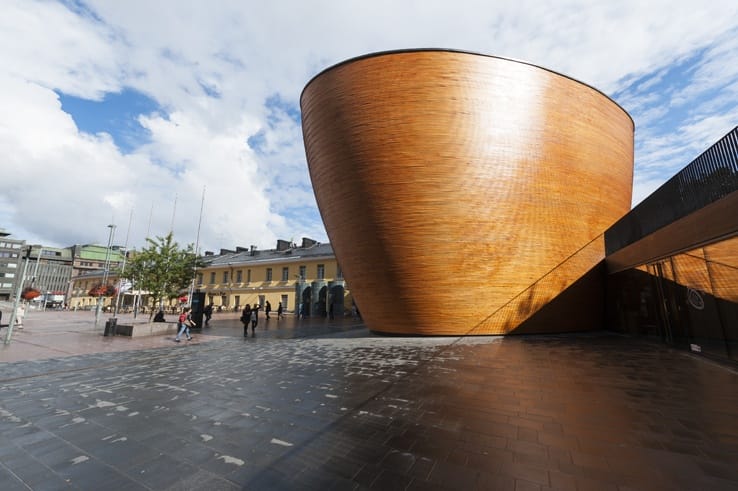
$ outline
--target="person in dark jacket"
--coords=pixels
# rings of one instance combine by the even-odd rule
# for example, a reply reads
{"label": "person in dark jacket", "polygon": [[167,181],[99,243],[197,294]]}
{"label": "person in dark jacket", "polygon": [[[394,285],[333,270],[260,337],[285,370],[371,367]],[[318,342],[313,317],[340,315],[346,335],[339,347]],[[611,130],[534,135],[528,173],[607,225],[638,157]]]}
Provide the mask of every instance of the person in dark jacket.
{"label": "person in dark jacket", "polygon": [[213,313],[213,305],[214,304],[210,303],[203,309],[203,313],[205,317],[205,325],[208,326]]}
{"label": "person in dark jacket", "polygon": [[242,315],[240,319],[242,322],[244,326],[244,337],[247,337],[248,333],[248,327],[250,323],[251,319],[251,308],[249,304],[246,304],[242,312]]}

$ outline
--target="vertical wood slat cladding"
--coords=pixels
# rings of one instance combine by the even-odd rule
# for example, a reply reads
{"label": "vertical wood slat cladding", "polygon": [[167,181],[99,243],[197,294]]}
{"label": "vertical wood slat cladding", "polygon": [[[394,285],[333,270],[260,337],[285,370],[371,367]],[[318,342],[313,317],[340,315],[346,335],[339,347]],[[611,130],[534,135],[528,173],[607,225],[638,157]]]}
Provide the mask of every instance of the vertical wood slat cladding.
{"label": "vertical wood slat cladding", "polygon": [[[510,333],[525,315],[506,317],[504,322],[484,322],[592,240],[630,209],[633,162],[633,124],[627,113],[599,91],[571,79],[525,63],[462,52],[422,50],[378,54],[345,62],[321,73],[308,84],[301,97],[304,141],[314,193],[329,237],[347,281],[370,329],[383,332],[425,334],[486,334]],[[546,282],[545,298],[552,298],[578,278],[572,277]],[[603,247],[595,254],[586,254],[592,264],[574,268],[573,276],[592,268],[605,256]]]}

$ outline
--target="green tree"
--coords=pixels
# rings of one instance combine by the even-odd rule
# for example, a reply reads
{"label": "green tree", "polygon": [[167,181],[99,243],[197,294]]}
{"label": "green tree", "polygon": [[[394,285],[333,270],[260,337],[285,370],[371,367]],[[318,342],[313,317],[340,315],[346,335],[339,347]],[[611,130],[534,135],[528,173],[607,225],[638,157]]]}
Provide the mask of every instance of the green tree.
{"label": "green tree", "polygon": [[[131,258],[125,272],[125,276],[132,279],[137,289],[145,291],[149,293],[152,306],[159,305],[164,299],[178,297],[183,290],[188,289],[194,276],[195,269],[203,265],[195,253],[193,244],[189,244],[184,248],[180,248],[179,244],[173,240],[171,231],[167,236],[154,239],[146,238],[148,246],[139,251]],[[153,308],[149,317],[153,316]]]}

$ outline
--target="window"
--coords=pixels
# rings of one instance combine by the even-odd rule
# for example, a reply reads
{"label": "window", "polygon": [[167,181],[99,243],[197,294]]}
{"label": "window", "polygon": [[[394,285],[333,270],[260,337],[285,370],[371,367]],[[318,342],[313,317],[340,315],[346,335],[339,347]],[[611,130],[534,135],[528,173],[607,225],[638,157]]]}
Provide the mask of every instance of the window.
{"label": "window", "polygon": [[289,268],[287,267],[283,267],[282,270],[282,281],[288,281],[289,279]]}
{"label": "window", "polygon": [[223,283],[228,283],[229,273],[226,271],[224,271],[223,274]]}
{"label": "window", "polygon": [[[236,273],[236,281],[237,283],[241,283],[243,280],[243,272],[242,270],[238,270]],[[238,301],[237,304],[238,306]]]}
{"label": "window", "polygon": [[215,284],[215,280],[216,274],[215,272],[211,272],[210,275],[210,284]]}
{"label": "window", "polygon": [[325,277],[325,268],[323,264],[318,264],[317,267],[317,278],[320,279],[324,279]]}
{"label": "window", "polygon": [[306,279],[306,267],[305,265],[301,265],[300,267],[299,265],[299,271],[300,279]]}
{"label": "window", "polygon": [[197,282],[198,284],[202,284],[203,282],[203,275],[202,273],[198,273],[197,276]]}
{"label": "window", "polygon": [[251,281],[251,271],[249,268],[247,271],[247,282],[250,283]]}
{"label": "window", "polygon": [[266,271],[266,281],[272,281],[272,268],[267,268]]}
{"label": "window", "polygon": [[340,265],[337,264],[337,268],[336,277],[337,279],[341,279],[343,278],[342,274],[342,270],[340,266]]}

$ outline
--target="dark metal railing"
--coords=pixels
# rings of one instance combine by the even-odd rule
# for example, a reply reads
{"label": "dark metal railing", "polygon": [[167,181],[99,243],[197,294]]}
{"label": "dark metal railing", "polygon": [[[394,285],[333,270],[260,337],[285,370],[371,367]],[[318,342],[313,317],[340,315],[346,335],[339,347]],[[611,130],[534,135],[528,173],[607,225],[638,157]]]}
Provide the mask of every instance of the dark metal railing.
{"label": "dark metal railing", "polygon": [[606,254],[611,254],[624,247],[637,241],[663,227],[700,209],[738,190],[738,127],[736,127],[640,203],[605,232]]}

